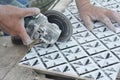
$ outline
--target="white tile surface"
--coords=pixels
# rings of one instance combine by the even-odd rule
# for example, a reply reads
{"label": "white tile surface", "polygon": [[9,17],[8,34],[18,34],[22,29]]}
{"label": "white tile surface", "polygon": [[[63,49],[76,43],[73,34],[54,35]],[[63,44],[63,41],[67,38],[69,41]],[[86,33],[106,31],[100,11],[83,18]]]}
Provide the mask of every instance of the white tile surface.
{"label": "white tile surface", "polygon": [[[46,70],[56,72],[61,74],[62,73],[63,73],[69,76],[79,77],[83,77],[92,78],[95,80],[116,80],[116,78],[118,71],[120,67],[120,26],[114,21],[112,21],[117,31],[115,33],[106,28],[107,26],[106,27],[103,23],[97,22],[95,22],[94,26],[94,30],[92,31],[87,30],[87,28],[83,25],[83,21],[79,18],[78,11],[76,7],[75,0],[73,0],[73,1],[63,13],[71,22],[73,27],[73,35],[71,39],[67,42],[61,43],[57,43],[54,45],[50,46],[43,44],[38,44],[33,47],[24,57],[20,62],[19,64],[21,65],[25,65],[26,66],[31,67],[34,69]],[[120,6],[119,0],[91,0],[91,3],[96,6],[105,7],[116,11],[120,11]]]}

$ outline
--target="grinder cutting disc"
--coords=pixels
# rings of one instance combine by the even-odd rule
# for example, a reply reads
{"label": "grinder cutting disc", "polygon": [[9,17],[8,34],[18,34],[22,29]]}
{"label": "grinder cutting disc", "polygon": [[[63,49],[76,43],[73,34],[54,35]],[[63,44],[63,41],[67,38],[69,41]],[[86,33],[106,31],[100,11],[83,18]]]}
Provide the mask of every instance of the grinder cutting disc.
{"label": "grinder cutting disc", "polygon": [[68,18],[63,14],[57,11],[53,10],[49,10],[47,11],[44,13],[43,13],[46,17],[47,15],[48,20],[50,23],[54,23],[58,25],[61,30],[62,31],[60,36],[58,40],[58,42],[61,42],[69,40],[72,35],[73,31],[72,25]]}

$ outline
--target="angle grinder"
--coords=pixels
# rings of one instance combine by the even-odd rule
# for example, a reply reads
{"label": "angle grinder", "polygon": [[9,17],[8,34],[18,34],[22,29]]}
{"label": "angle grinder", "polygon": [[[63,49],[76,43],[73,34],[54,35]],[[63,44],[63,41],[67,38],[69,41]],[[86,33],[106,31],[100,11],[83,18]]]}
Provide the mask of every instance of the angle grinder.
{"label": "angle grinder", "polygon": [[[46,44],[54,44],[56,42],[63,42],[69,40],[72,35],[73,31],[72,25],[68,18],[63,14],[60,12],[53,10],[49,10],[43,13],[41,13],[37,15],[26,17],[25,17],[24,21],[25,19],[25,28],[28,34],[32,40],[39,40]],[[16,44],[22,44],[22,43],[21,39],[14,37],[12,37],[12,42]],[[24,8],[24,6],[18,2],[16,1],[12,2],[12,5],[14,5],[18,6],[22,8]]]}

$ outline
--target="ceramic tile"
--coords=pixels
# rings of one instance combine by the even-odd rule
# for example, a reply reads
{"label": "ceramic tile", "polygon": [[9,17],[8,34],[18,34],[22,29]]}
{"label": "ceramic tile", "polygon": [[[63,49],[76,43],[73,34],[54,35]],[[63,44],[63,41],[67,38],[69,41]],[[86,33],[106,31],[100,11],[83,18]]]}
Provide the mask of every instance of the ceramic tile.
{"label": "ceramic tile", "polygon": [[67,9],[73,14],[78,14],[78,10],[76,5],[74,6],[69,6]]}
{"label": "ceramic tile", "polygon": [[114,0],[95,0],[103,6],[111,5],[112,4],[116,3],[116,1]]}
{"label": "ceramic tile", "polygon": [[30,59],[37,58],[38,55],[37,54],[34,48],[31,48],[23,58],[21,61],[25,61]]}
{"label": "ceramic tile", "polygon": [[115,64],[117,65],[114,65],[107,67],[103,69],[106,74],[112,79],[110,80],[116,80],[117,75],[120,69],[120,64]]}
{"label": "ceramic tile", "polygon": [[86,32],[82,32],[74,35],[73,36],[80,44],[89,42],[95,40],[96,40],[96,38],[93,34],[88,31],[84,31]]}
{"label": "ceramic tile", "polygon": [[93,56],[92,57],[99,66],[102,67],[108,66],[115,63],[118,63],[119,61],[111,52],[107,51],[105,52],[103,52],[99,54],[97,54]]}
{"label": "ceramic tile", "polygon": [[36,57],[38,58],[35,58],[23,61],[21,60],[19,64],[20,65],[22,65],[30,67],[37,69],[43,70],[42,69],[46,70],[46,68],[44,64],[43,63],[40,58]]}
{"label": "ceramic tile", "polygon": [[94,28],[96,28],[104,26],[104,24],[100,22],[94,22]]}
{"label": "ceramic tile", "polygon": [[78,77],[78,75],[70,65],[71,64],[64,64],[53,68],[47,69],[52,71],[64,73],[68,75],[73,75],[77,77]]}
{"label": "ceramic tile", "polygon": [[115,0],[116,2],[120,2],[120,0]]}
{"label": "ceramic tile", "polygon": [[[36,69],[42,71],[43,71],[47,74],[48,72],[52,72],[51,74],[55,73],[53,74],[68,76],[73,76],[77,78],[79,77],[88,78],[92,78],[95,80],[117,80],[115,79],[118,73],[118,71],[120,67],[120,29],[118,24],[114,21],[112,21],[112,22],[116,29],[117,30],[116,33],[113,32],[106,28],[108,27],[103,24],[104,23],[98,22],[94,22],[94,27],[93,31],[89,31],[85,26],[83,23],[83,22],[79,16],[76,6],[75,0],[72,0],[74,1],[70,3],[63,13],[70,21],[72,23],[73,29],[73,33],[72,37],[68,41],[60,43],[57,42],[56,44],[52,45],[47,45],[43,43],[41,43],[35,44],[33,48],[31,48],[19,63],[19,65],[29,68]],[[91,0],[91,4],[95,5],[96,6],[105,7],[113,10],[120,11],[120,5],[119,0]]]}
{"label": "ceramic tile", "polygon": [[57,43],[57,44],[60,49],[64,49],[78,45],[76,41],[72,38],[67,42]]}
{"label": "ceramic tile", "polygon": [[115,34],[115,33],[108,29],[109,28],[103,27],[98,27],[100,28],[96,28],[92,31],[98,38],[102,38]]}
{"label": "ceramic tile", "polygon": [[[51,46],[42,44],[38,44],[34,46],[35,50],[36,50],[38,55],[43,55],[48,54],[59,50],[58,49],[55,45],[49,45]],[[47,46],[48,46],[48,47],[47,48]]]}
{"label": "ceramic tile", "polygon": [[85,58],[83,59],[82,59],[71,62],[71,64],[79,74],[80,75],[85,74],[83,73],[87,73],[94,70],[98,69],[97,65],[89,58]]}
{"label": "ceramic tile", "polygon": [[120,47],[118,48],[116,48],[112,50],[111,50],[120,60]]}
{"label": "ceramic tile", "polygon": [[116,33],[120,33],[120,25],[118,23],[114,23],[114,25],[116,29]]}
{"label": "ceramic tile", "polygon": [[85,26],[84,26],[79,22],[77,23],[75,23],[71,26],[73,26],[73,33],[75,34],[80,32],[85,31],[87,30]]}
{"label": "ceramic tile", "polygon": [[84,77],[91,78],[95,80],[112,80],[106,76],[102,71],[98,70],[96,71],[94,71],[90,73],[83,75],[81,76]]}
{"label": "ceramic tile", "polygon": [[58,65],[63,64],[67,62],[63,55],[59,52],[54,52],[56,53],[52,53],[47,55],[42,56],[41,58],[44,64],[47,68],[54,67]]}
{"label": "ceramic tile", "polygon": [[110,49],[115,48],[120,46],[120,38],[116,35],[111,36],[100,40]]}
{"label": "ceramic tile", "polygon": [[120,8],[120,7],[119,3],[115,3],[117,4],[114,4],[106,6],[106,8],[113,10],[116,10],[114,9],[119,10]]}
{"label": "ceramic tile", "polygon": [[67,61],[72,61],[77,59],[86,57],[87,55],[81,47],[77,46],[70,48],[62,51],[63,55],[69,60]]}
{"label": "ceramic tile", "polygon": [[107,49],[100,41],[92,41],[94,42],[90,42],[82,45],[82,46],[88,53],[90,55],[96,54],[102,51],[108,50]]}
{"label": "ceramic tile", "polygon": [[72,15],[70,14],[65,16],[70,20],[70,21],[72,24],[80,22]]}
{"label": "ceramic tile", "polygon": [[117,35],[120,37],[120,34]]}

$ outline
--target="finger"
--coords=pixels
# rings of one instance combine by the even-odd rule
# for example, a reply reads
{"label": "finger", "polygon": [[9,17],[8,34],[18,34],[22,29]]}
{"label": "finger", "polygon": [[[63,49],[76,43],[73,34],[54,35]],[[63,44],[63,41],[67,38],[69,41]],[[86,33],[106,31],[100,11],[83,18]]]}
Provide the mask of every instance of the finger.
{"label": "finger", "polygon": [[108,26],[108,28],[114,32],[116,32],[116,30],[109,18],[105,16],[101,16],[103,17],[99,20],[102,22],[107,26]]}
{"label": "finger", "polygon": [[40,13],[40,9],[38,8],[24,8],[26,9],[22,9],[22,12],[21,17],[24,17],[36,15]]}
{"label": "finger", "polygon": [[93,28],[93,24],[89,16],[83,16],[82,18],[86,27],[91,31]]}
{"label": "finger", "polygon": [[19,35],[22,40],[22,41],[24,45],[28,45],[32,43],[32,41],[25,30],[23,29],[22,29]]}
{"label": "finger", "polygon": [[106,15],[115,21],[120,24],[120,17],[119,13],[111,11],[110,10],[108,15],[107,13]]}
{"label": "finger", "polygon": [[21,23],[23,25],[18,26],[21,27],[20,32],[18,35],[19,35],[19,36],[22,40],[24,45],[28,45],[32,43],[32,41],[26,31],[23,24],[24,22],[24,20],[22,20]]}

